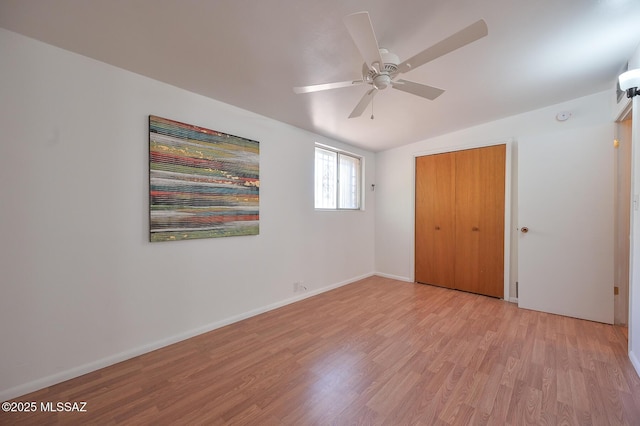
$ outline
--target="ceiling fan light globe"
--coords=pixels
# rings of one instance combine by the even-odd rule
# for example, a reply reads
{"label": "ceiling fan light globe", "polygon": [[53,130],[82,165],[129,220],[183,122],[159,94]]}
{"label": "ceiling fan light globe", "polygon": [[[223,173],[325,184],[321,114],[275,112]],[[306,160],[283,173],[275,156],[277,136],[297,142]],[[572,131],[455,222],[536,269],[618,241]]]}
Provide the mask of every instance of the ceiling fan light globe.
{"label": "ceiling fan light globe", "polygon": [[636,69],[628,70],[619,76],[619,85],[621,90],[625,91],[631,88],[640,87],[640,68]]}
{"label": "ceiling fan light globe", "polygon": [[391,78],[389,75],[383,74],[375,77],[373,81],[373,85],[376,89],[381,90],[382,90],[388,87],[391,83]]}

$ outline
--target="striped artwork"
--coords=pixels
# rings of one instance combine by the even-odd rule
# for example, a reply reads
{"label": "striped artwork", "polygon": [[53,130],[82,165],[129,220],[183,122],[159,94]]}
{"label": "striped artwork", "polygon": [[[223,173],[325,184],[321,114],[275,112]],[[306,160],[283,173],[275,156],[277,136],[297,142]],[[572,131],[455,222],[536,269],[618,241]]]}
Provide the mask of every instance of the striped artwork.
{"label": "striped artwork", "polygon": [[154,116],[149,116],[150,206],[150,242],[247,235],[257,235],[259,231],[259,142]]}

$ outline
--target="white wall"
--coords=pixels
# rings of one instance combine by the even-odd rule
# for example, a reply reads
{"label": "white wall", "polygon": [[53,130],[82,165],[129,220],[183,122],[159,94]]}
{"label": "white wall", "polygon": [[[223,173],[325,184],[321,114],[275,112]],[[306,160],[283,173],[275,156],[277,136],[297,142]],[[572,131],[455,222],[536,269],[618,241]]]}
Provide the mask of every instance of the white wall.
{"label": "white wall", "polygon": [[[245,317],[374,273],[374,193],[367,191],[365,212],[315,212],[313,208],[313,159],[315,141],[344,148],[364,156],[366,165],[365,188],[370,187],[375,173],[375,155],[257,115],[0,29],[0,236],[0,397],[2,401]],[[147,115],[156,115],[260,141],[260,235],[159,243],[148,243],[148,142]],[[293,293],[293,282],[302,280],[309,291],[303,295]]]}
{"label": "white wall", "polygon": [[[534,141],[538,137],[608,123],[613,127],[611,117],[612,101],[610,92],[603,92],[567,102],[477,126],[394,149],[377,154],[376,197],[376,270],[379,274],[409,281],[414,279],[414,157],[436,151],[452,150],[466,147],[487,145],[502,141],[513,141],[511,154],[512,174],[511,188],[512,232],[517,223],[517,151],[519,140]],[[511,269],[509,284],[509,294],[505,294],[506,299],[515,297],[515,282],[517,278],[517,245],[512,242],[510,259]],[[559,111],[570,111],[573,115],[568,121],[560,122],[554,118]]]}

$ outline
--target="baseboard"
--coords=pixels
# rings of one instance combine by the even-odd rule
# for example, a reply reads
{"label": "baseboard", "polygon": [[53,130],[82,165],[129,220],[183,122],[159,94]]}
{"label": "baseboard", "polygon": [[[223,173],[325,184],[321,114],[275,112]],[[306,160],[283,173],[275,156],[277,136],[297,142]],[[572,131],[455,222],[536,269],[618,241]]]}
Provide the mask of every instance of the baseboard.
{"label": "baseboard", "polygon": [[414,282],[414,280],[410,278],[391,274],[388,274],[380,272],[375,272],[375,275],[383,277],[397,280],[407,282]]}
{"label": "baseboard", "polygon": [[290,304],[358,281],[377,274],[372,272],[307,292],[237,315],[233,316],[175,335],[88,363],[11,388],[0,391],[0,403],[80,376],[164,347],[231,324]]}
{"label": "baseboard", "polygon": [[629,358],[637,373],[639,377],[640,375],[640,362],[637,357],[635,353],[632,351],[630,351],[629,354]]}
{"label": "baseboard", "polygon": [[273,304],[269,305],[259,312],[258,312],[241,319],[245,319],[283,306],[326,292],[358,281],[378,274],[372,272],[356,277],[311,291],[307,291],[295,296]]}

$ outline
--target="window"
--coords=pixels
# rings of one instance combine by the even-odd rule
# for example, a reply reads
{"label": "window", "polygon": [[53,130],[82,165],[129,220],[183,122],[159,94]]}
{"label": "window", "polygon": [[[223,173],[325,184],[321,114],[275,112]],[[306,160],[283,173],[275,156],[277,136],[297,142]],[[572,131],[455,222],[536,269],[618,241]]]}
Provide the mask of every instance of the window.
{"label": "window", "polygon": [[316,146],[315,151],[315,209],[360,209],[361,195],[361,159],[362,158],[323,146]]}

